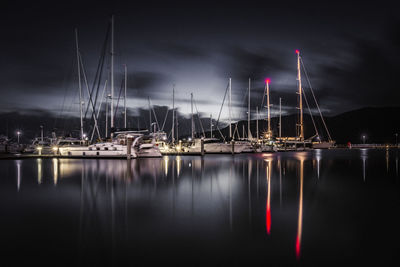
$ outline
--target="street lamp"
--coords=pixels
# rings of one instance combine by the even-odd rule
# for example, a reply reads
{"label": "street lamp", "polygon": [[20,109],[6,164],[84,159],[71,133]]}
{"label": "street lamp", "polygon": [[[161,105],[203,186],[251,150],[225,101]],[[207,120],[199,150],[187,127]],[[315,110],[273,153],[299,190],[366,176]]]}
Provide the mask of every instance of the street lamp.
{"label": "street lamp", "polygon": [[19,143],[20,134],[21,136],[21,131],[17,131],[17,140],[18,146],[20,142]]}
{"label": "street lamp", "polygon": [[396,148],[398,145],[398,133],[395,133],[396,141]]}
{"label": "street lamp", "polygon": [[363,142],[364,145],[365,143],[366,136],[364,135],[362,136]]}

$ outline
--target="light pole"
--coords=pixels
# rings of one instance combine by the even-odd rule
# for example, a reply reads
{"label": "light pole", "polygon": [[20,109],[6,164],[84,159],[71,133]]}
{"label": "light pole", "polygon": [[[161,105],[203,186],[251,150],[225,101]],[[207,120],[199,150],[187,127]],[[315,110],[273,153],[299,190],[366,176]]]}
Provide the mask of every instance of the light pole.
{"label": "light pole", "polygon": [[396,141],[396,148],[398,145],[398,133],[395,133]]}
{"label": "light pole", "polygon": [[43,131],[43,125],[40,125],[41,131],[41,139],[42,145],[44,140]]}
{"label": "light pole", "polygon": [[18,146],[20,142],[19,141],[19,140],[21,133],[20,131],[17,131],[17,140]]}
{"label": "light pole", "polygon": [[365,143],[366,136],[364,135],[362,136],[363,142],[364,145]]}

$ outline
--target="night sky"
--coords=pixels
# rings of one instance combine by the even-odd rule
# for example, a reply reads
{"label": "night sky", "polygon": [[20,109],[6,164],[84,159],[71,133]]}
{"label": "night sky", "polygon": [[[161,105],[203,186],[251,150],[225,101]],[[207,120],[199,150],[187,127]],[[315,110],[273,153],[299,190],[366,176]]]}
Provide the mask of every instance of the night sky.
{"label": "night sky", "polygon": [[[318,100],[325,115],[332,115],[367,106],[398,106],[400,95],[398,76],[400,72],[400,22],[398,12],[392,1],[382,1],[351,3],[341,3],[334,1],[316,3],[276,1],[250,2],[218,4],[202,1],[179,4],[167,1],[162,4],[156,3],[99,3],[67,2],[55,1],[50,4],[31,2],[27,3],[14,1],[1,6],[1,85],[0,112],[32,112],[42,110],[79,116],[74,27],[78,27],[80,49],[90,85],[92,84],[111,15],[115,15],[115,87],[117,96],[121,86],[123,75],[123,63],[128,65],[128,107],[132,108],[147,108],[147,96],[157,106],[171,105],[173,83],[176,90],[176,105],[182,113],[190,113],[190,93],[193,92],[198,109],[205,116],[217,117],[229,78],[232,77],[232,83],[235,118],[245,119],[247,79],[252,78],[252,110],[261,105],[265,77],[271,78],[271,100],[275,114],[281,96],[284,112],[294,112],[296,104],[296,49],[300,50]],[[222,117],[227,118],[228,112],[225,108]],[[105,65],[107,74],[109,67],[109,58]]]}

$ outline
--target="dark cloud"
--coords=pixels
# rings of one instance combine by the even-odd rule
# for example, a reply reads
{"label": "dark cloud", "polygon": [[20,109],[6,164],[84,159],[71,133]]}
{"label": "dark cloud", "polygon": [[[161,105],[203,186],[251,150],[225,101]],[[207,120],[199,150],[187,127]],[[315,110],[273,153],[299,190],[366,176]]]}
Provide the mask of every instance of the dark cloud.
{"label": "dark cloud", "polygon": [[165,74],[156,72],[144,71],[137,71],[128,73],[128,82],[127,86],[130,91],[129,96],[135,98],[145,98],[149,97],[153,99],[157,99],[160,97],[159,94],[161,92],[165,92],[169,79]]}
{"label": "dark cloud", "polygon": [[251,51],[245,48],[236,46],[234,47],[226,48],[223,53],[226,55],[227,59],[226,65],[222,69],[226,71],[221,75],[229,75],[238,81],[242,81],[246,82],[249,77],[256,81],[264,81],[265,77],[270,77],[279,72],[285,72],[290,70],[283,60],[279,52],[273,50],[257,51]]}

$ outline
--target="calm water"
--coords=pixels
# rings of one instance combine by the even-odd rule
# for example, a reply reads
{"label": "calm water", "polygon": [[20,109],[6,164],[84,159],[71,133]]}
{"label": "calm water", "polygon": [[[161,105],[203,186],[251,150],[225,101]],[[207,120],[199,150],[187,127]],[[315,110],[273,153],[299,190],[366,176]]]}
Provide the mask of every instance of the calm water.
{"label": "calm water", "polygon": [[327,264],[357,262],[368,263],[399,263],[400,219],[399,150],[318,150],[306,152],[293,152],[251,155],[207,155],[203,158],[196,156],[171,156],[158,159],[125,160],[67,159],[0,160],[1,179],[0,196],[1,261],[12,260],[15,265],[33,263],[74,266],[120,265],[127,262],[131,265],[146,264],[225,265],[232,264]]}

